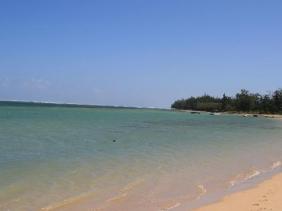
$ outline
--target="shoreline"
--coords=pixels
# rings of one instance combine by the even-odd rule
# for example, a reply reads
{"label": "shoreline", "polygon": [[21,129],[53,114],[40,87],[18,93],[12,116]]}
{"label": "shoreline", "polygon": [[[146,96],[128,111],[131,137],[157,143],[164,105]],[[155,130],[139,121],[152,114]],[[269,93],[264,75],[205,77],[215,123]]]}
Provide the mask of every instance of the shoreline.
{"label": "shoreline", "polygon": [[278,211],[282,210],[282,205],[281,201],[282,195],[282,172],[276,174],[269,179],[263,181],[258,184],[254,187],[241,191],[229,194],[225,196],[218,201],[203,206],[194,210],[197,211],[238,211],[238,210],[242,211],[257,210],[257,211],[262,210],[267,210]]}
{"label": "shoreline", "polygon": [[[266,175],[255,175],[250,177],[251,180],[242,181],[241,185],[237,186],[233,190],[225,191],[225,193],[218,193],[211,195],[206,198],[205,197],[206,190],[204,186],[198,187],[203,190],[204,194],[199,195],[195,200],[189,202],[184,199],[180,200],[170,200],[161,204],[155,204],[154,208],[145,203],[143,206],[132,207],[133,204],[129,201],[131,197],[128,192],[121,192],[116,195],[115,194],[106,200],[107,204],[102,204],[96,208],[93,198],[96,195],[92,193],[87,193],[66,199],[60,202],[57,202],[41,208],[42,211],[72,211],[93,209],[98,211],[106,211],[110,210],[121,211],[129,205],[130,208],[135,208],[136,211],[143,210],[144,205],[150,211],[162,210],[189,211],[187,210],[200,211],[247,211],[264,210],[281,211],[280,206],[279,202],[282,197],[282,179],[281,164],[279,161],[279,164],[275,163],[272,166],[272,171],[263,173]],[[127,201],[130,204],[122,204]],[[278,205],[280,209],[273,209],[277,207]],[[130,184],[126,186],[131,186]]]}
{"label": "shoreline", "polygon": [[180,112],[184,112],[194,114],[206,113],[215,114],[224,114],[237,116],[246,117],[262,117],[272,119],[282,120],[282,114],[272,114],[256,113],[238,112],[232,112],[228,111],[222,112],[213,112],[197,110],[183,110],[173,109],[172,111]]}

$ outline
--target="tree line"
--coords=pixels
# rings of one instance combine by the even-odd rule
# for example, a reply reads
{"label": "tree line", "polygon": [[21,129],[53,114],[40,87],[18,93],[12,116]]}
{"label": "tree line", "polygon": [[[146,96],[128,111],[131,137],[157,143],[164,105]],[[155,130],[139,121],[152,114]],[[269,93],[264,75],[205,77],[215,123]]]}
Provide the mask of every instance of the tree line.
{"label": "tree line", "polygon": [[234,112],[242,112],[265,113],[273,114],[278,113],[282,114],[282,89],[275,90],[273,93],[269,94],[262,95],[258,93],[251,93],[247,90],[243,89],[234,96],[231,97],[224,94],[221,98],[219,97],[214,97],[206,94],[202,96],[198,97],[192,97],[185,99],[176,100],[171,106],[171,108],[185,110],[194,110],[214,112],[223,112],[227,111]]}

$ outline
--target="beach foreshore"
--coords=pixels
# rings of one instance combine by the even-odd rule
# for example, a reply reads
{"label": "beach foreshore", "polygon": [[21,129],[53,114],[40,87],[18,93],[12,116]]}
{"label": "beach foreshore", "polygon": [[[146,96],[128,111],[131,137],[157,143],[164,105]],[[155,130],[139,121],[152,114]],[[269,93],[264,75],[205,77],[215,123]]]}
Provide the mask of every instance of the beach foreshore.
{"label": "beach foreshore", "polygon": [[[278,173],[271,178],[264,181],[251,188],[229,194],[220,199],[209,204],[207,204],[192,210],[195,211],[265,211],[282,211],[282,173]],[[130,199],[136,200],[139,198],[132,198],[124,192],[107,201],[108,204],[99,208],[94,208],[97,206],[93,202],[94,194],[88,194],[66,200],[60,203],[40,209],[43,211],[73,211],[82,210],[105,211],[115,211],[134,210],[139,211],[143,210],[154,211],[166,211],[170,210],[181,211],[186,211],[191,210],[191,206],[189,209],[186,205],[188,205],[184,198],[183,202],[168,201],[160,206],[152,206],[141,199],[140,204],[137,204]]]}
{"label": "beach foreshore", "polygon": [[261,210],[282,211],[282,173],[281,173],[274,176],[270,179],[263,182],[257,185],[256,187],[239,192],[234,193],[230,195],[226,196],[218,202],[213,203],[197,209],[194,211],[257,211]]}
{"label": "beach foreshore", "polygon": [[276,119],[282,120],[282,114],[264,114],[254,113],[238,112],[210,112],[206,111],[190,110],[181,110],[175,109],[172,111],[182,112],[186,112],[194,114],[206,113],[217,114],[225,114],[238,116],[247,117],[262,117]]}

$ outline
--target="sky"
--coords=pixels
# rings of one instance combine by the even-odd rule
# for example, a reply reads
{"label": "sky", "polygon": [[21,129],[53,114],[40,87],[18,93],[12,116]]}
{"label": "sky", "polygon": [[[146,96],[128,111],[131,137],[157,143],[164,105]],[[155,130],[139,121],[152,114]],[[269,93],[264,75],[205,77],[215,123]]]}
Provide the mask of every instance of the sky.
{"label": "sky", "polygon": [[0,0],[0,100],[46,101],[50,102],[151,107],[169,107],[174,100],[207,93],[217,97],[225,93],[232,96],[242,88],[255,92],[265,93],[282,87],[282,1],[276,0],[117,0]]}

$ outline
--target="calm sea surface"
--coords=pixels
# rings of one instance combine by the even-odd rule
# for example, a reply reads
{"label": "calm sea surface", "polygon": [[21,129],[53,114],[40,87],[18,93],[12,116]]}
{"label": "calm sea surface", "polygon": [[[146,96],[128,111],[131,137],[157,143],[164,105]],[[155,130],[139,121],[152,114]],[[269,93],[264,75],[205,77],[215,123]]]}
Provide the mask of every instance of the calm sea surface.
{"label": "calm sea surface", "polygon": [[207,114],[195,115],[187,113],[145,109],[76,108],[52,107],[10,106],[12,107],[0,107],[0,210],[24,211],[47,210],[85,210],[87,206],[103,210],[160,210],[179,209],[184,205],[203,199],[207,196],[228,190],[265,173],[280,169],[282,158],[282,121],[263,118],[246,118],[229,115],[212,116]]}

